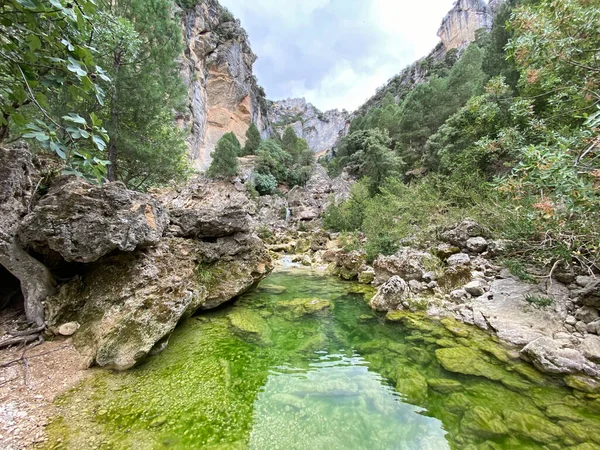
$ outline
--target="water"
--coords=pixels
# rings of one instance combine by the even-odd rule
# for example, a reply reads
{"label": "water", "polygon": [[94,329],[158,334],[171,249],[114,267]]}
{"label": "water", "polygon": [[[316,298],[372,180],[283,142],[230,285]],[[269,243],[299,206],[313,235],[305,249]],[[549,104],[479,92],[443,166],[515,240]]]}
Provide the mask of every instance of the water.
{"label": "water", "polygon": [[457,323],[430,321],[417,315],[405,315],[392,324],[370,310],[365,301],[372,293],[369,288],[331,278],[295,273],[276,273],[264,281],[257,290],[244,296],[234,304],[190,319],[176,330],[166,351],[127,373],[102,372],[59,400],[60,414],[49,427],[50,441],[45,448],[162,449],[382,449],[427,450],[463,449],[500,450],[508,449],[587,450],[600,449],[600,395],[580,393],[564,386],[561,380],[547,377],[518,360],[484,333]]}

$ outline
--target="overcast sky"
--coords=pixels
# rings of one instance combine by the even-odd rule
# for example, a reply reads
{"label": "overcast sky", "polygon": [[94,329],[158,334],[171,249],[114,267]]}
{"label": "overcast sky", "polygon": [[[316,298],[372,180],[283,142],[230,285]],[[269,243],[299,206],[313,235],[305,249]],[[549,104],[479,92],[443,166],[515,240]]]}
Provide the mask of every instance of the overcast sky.
{"label": "overcast sky", "polygon": [[249,35],[253,50],[259,57],[253,68],[259,82],[265,88],[268,98],[274,100],[297,97],[304,97],[320,109],[325,110],[336,108],[354,110],[373,94],[375,90],[403,68],[429,52],[438,42],[437,31],[444,16],[452,7],[455,0],[226,0],[220,1],[239,19]]}

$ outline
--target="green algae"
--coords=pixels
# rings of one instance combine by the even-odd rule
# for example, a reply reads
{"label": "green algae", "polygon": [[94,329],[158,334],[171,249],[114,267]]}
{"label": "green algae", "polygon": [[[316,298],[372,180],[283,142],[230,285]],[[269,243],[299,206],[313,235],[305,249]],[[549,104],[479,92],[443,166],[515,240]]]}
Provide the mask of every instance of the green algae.
{"label": "green algae", "polygon": [[303,274],[278,273],[269,277],[258,289],[241,297],[235,304],[188,319],[175,330],[165,351],[126,373],[100,372],[57,401],[59,414],[48,427],[49,441],[42,448],[74,449],[87,448],[112,449],[269,449],[274,448],[307,449],[334,448],[380,449],[541,449],[598,449],[600,444],[600,404],[588,380],[569,378],[570,388],[560,379],[546,376],[518,359],[516,354],[480,330],[451,320],[435,322],[418,313],[399,311],[388,314],[387,320],[371,311],[365,303],[365,293],[359,284]]}

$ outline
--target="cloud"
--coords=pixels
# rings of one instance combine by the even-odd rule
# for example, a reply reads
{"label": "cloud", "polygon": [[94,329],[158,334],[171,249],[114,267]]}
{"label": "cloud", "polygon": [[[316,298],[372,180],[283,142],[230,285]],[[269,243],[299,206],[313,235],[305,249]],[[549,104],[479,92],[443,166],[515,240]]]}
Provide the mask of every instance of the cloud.
{"label": "cloud", "polygon": [[303,97],[323,110],[336,108],[354,110],[373,94],[375,90],[403,68],[429,52],[439,42],[436,33],[443,17],[452,6],[454,0],[430,0],[419,2],[394,0],[258,0],[220,0],[238,18],[249,34],[253,50],[259,58],[254,67],[259,82],[264,86],[269,98],[274,100],[291,97]]}

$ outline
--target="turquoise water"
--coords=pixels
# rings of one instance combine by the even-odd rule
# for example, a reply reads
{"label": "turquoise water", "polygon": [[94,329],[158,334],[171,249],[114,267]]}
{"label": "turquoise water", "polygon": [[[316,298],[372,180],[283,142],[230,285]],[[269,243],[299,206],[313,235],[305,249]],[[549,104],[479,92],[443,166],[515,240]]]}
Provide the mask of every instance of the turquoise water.
{"label": "turquoise water", "polygon": [[394,323],[372,312],[366,303],[372,292],[364,286],[306,273],[279,273],[271,275],[254,291],[241,297],[237,302],[187,320],[175,332],[166,351],[127,373],[100,372],[57,402],[60,414],[50,425],[47,448],[158,449],[388,449],[419,450],[472,449],[497,450],[510,449],[591,450],[600,448],[600,395],[567,389],[561,380],[542,375],[480,331],[452,321],[434,322],[418,315],[397,314]]}

